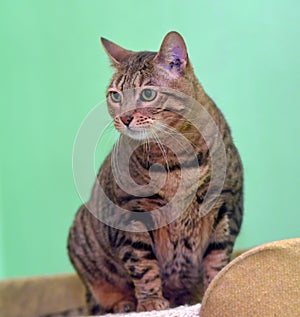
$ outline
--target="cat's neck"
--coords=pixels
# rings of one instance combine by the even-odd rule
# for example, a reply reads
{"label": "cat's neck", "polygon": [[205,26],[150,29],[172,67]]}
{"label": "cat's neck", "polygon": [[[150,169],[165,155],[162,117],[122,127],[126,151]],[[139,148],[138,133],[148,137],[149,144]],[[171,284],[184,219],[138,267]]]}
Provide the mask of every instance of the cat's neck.
{"label": "cat's neck", "polygon": [[122,153],[122,160],[126,161],[133,165],[138,171],[147,170],[153,165],[156,164],[162,165],[166,170],[176,169],[180,165],[180,161],[191,162],[195,159],[195,153],[201,152],[203,157],[208,156],[207,146],[202,137],[193,130],[188,129],[182,133],[180,133],[175,137],[171,135],[153,139],[143,140],[135,140],[125,135],[121,135],[119,142],[120,146],[119,153]]}

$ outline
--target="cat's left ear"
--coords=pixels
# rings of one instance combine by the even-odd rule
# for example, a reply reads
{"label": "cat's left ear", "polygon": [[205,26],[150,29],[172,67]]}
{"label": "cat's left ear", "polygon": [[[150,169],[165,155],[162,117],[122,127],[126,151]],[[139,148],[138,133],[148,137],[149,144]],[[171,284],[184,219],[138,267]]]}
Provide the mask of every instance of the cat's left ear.
{"label": "cat's left ear", "polygon": [[116,66],[120,65],[128,56],[134,52],[127,50],[108,40],[102,37],[100,39],[105,51],[109,57],[115,67]]}
{"label": "cat's left ear", "polygon": [[178,32],[172,31],[167,34],[163,40],[160,49],[155,58],[163,67],[174,73],[180,74],[183,73],[188,61],[188,57],[187,50],[185,43],[182,37]]}

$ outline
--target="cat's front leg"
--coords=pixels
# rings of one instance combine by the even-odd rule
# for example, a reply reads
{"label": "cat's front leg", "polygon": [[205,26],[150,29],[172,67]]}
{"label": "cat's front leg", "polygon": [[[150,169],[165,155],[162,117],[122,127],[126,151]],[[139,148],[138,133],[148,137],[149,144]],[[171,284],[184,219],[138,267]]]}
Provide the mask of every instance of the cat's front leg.
{"label": "cat's front leg", "polygon": [[145,311],[160,310],[167,309],[169,306],[169,302],[163,297],[162,290],[162,284],[160,276],[160,268],[150,243],[139,240],[136,241],[127,246],[123,254],[123,260],[125,267],[131,278],[135,288],[135,294],[137,301],[137,312]]}
{"label": "cat's front leg", "polygon": [[159,298],[152,298],[144,300],[142,300],[138,303],[137,310],[139,312],[147,311],[160,310],[164,310],[169,308],[169,301],[162,297],[157,297]]}

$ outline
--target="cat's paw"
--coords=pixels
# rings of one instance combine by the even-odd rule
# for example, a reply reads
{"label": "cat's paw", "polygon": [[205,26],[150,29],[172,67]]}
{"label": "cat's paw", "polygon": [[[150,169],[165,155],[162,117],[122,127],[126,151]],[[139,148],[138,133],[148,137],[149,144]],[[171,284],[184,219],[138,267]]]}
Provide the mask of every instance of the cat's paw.
{"label": "cat's paw", "polygon": [[122,313],[135,312],[136,310],[136,306],[135,302],[128,300],[123,300],[114,305],[113,309],[113,313]]}
{"label": "cat's paw", "polygon": [[161,310],[168,309],[169,307],[169,301],[164,298],[149,298],[151,299],[143,300],[142,300],[138,302],[137,311],[139,312],[146,311]]}

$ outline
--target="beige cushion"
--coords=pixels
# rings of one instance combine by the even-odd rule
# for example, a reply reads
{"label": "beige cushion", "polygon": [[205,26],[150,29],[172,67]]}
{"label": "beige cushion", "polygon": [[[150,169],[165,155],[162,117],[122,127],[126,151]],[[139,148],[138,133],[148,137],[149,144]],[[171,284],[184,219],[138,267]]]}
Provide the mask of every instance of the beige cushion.
{"label": "beige cushion", "polygon": [[235,259],[218,274],[209,287],[203,299],[200,314],[201,317],[248,317],[261,317],[276,316],[293,317],[300,316],[300,238],[274,242],[262,245],[244,253]]}
{"label": "beige cushion", "polygon": [[75,274],[66,274],[64,275],[60,275],[40,277],[25,278],[6,280],[0,282],[0,317],[34,317],[76,308],[84,305],[85,293],[83,285],[79,279]]}

